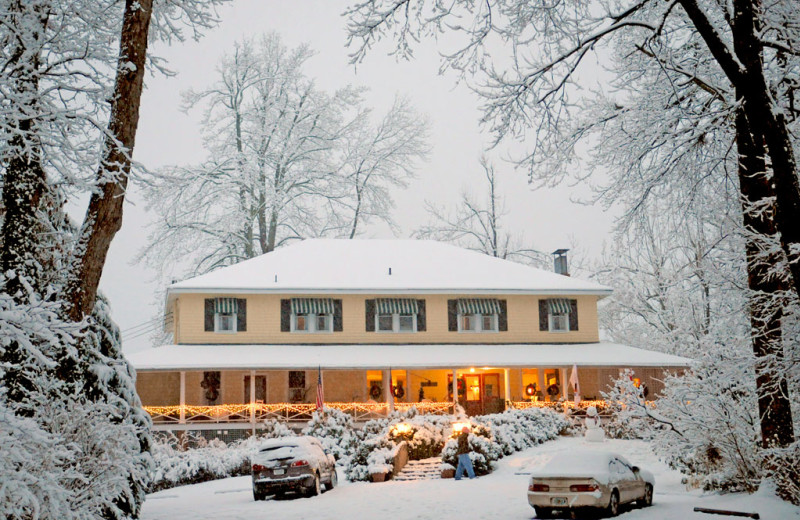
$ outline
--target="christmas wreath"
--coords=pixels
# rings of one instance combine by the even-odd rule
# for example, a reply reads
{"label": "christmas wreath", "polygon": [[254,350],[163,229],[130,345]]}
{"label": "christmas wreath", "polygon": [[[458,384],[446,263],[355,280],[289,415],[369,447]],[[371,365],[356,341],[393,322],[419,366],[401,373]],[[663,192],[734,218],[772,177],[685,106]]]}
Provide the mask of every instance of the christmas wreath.
{"label": "christmas wreath", "polygon": [[373,399],[377,399],[381,396],[382,390],[380,384],[376,383],[372,383],[369,392],[370,397]]}
{"label": "christmas wreath", "polygon": [[393,393],[394,397],[399,398],[397,399],[403,398],[405,393],[404,388],[399,383],[398,385],[393,387]]}
{"label": "christmas wreath", "polygon": [[547,388],[547,392],[550,396],[554,397],[558,395],[560,391],[559,386],[556,384],[552,384]]}

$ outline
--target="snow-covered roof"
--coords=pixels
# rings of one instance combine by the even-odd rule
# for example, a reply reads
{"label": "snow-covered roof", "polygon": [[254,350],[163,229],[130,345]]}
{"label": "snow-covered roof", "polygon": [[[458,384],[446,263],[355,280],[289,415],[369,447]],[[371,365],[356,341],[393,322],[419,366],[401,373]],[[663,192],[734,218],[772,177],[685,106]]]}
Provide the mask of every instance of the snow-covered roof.
{"label": "snow-covered roof", "polygon": [[602,342],[578,344],[422,344],[380,345],[370,344],[348,345],[171,345],[148,349],[127,355],[128,360],[140,371],[192,370],[314,369],[320,366],[326,369],[436,368],[561,366],[624,367],[685,367],[692,363],[690,359],[613,343]]}
{"label": "snow-covered roof", "polygon": [[246,292],[299,293],[459,293],[463,294],[506,293],[561,295],[591,294],[603,297],[613,292],[608,287],[501,259],[439,242],[427,240],[309,239],[210,273],[172,284],[168,288],[168,294],[191,292],[217,293]]}

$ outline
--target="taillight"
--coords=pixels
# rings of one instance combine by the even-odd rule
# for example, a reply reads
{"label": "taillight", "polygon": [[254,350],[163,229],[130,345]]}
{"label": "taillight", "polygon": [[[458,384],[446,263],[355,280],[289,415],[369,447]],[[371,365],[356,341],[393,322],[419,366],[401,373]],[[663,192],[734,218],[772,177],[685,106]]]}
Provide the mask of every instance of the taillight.
{"label": "taillight", "polygon": [[531,484],[528,489],[532,492],[548,492],[549,490],[549,485],[541,484]]}
{"label": "taillight", "polygon": [[266,468],[265,466],[258,464],[253,464],[252,467],[252,471],[255,472],[260,472],[265,470]]}
{"label": "taillight", "polygon": [[581,484],[577,485],[570,485],[570,492],[593,492],[598,490],[599,486],[596,484]]}
{"label": "taillight", "polygon": [[307,466],[308,464],[309,463],[305,460],[298,460],[293,462],[292,462],[290,466],[292,467],[296,467]]}

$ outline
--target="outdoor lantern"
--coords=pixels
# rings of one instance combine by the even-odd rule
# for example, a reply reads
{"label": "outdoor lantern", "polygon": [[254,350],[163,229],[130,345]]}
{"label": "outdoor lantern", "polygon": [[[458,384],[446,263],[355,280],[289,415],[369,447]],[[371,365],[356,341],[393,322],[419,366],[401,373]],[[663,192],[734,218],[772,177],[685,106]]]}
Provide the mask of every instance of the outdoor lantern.
{"label": "outdoor lantern", "polygon": [[394,433],[397,435],[402,435],[407,434],[411,432],[411,425],[410,425],[406,423],[399,423],[394,426]]}
{"label": "outdoor lantern", "polygon": [[471,424],[468,422],[458,422],[453,424],[453,431],[457,433],[458,433],[462,432],[463,428],[468,428],[471,432]]}

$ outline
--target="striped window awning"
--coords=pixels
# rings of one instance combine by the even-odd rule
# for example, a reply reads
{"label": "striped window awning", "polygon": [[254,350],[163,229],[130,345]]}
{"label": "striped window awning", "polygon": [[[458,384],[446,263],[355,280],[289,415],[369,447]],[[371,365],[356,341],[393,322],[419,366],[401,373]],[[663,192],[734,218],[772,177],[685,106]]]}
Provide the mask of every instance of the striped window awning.
{"label": "striped window awning", "polygon": [[458,314],[483,314],[481,315],[501,314],[501,310],[499,300],[487,298],[475,298],[473,299],[459,299],[457,302],[457,310]]}
{"label": "striped window awning", "polygon": [[416,299],[398,298],[383,298],[379,299],[376,299],[376,312],[379,314],[390,314],[413,315],[418,314],[418,305]]}
{"label": "striped window awning", "polygon": [[292,298],[291,303],[291,309],[293,314],[334,314],[334,308],[333,299],[329,298]]}
{"label": "striped window awning", "polygon": [[236,298],[215,298],[214,305],[214,309],[215,313],[222,314],[236,314],[238,311],[238,302]]}
{"label": "striped window awning", "polygon": [[550,314],[569,314],[571,310],[570,300],[565,298],[555,298],[553,299],[548,299],[548,303],[549,309]]}

